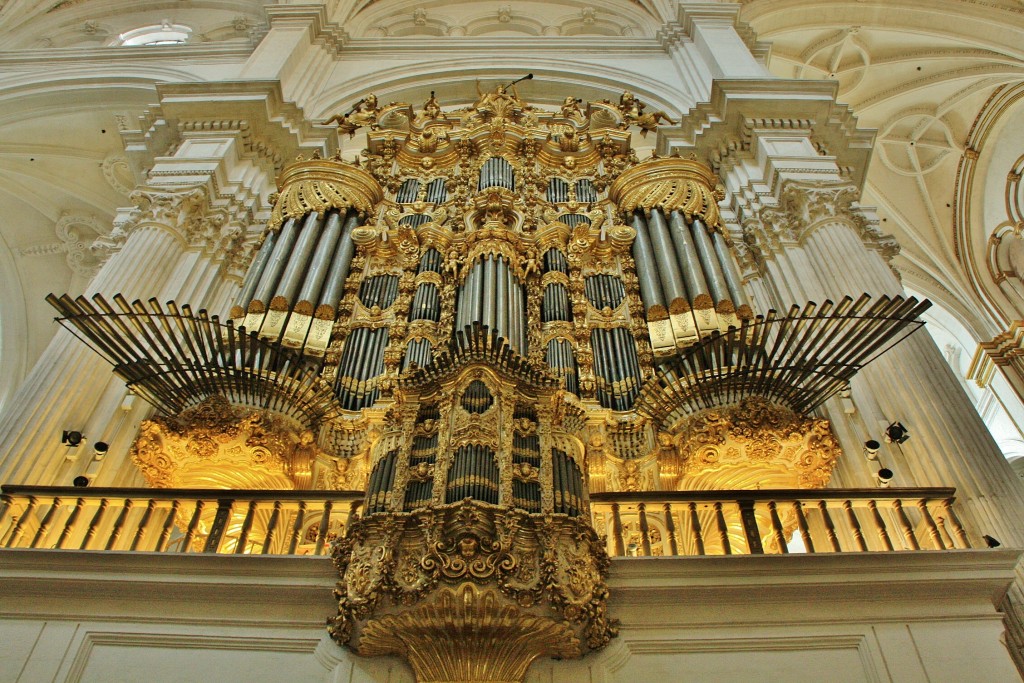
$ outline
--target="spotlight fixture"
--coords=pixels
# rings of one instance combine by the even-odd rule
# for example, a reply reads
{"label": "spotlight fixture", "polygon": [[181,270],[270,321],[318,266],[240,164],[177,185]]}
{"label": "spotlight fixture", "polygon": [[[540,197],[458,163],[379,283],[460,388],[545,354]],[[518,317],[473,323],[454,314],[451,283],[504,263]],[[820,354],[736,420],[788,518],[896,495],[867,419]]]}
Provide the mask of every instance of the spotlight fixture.
{"label": "spotlight fixture", "polygon": [[878,451],[880,447],[880,443],[875,440],[869,440],[864,442],[864,455],[869,460],[878,460]]}
{"label": "spotlight fixture", "polygon": [[94,456],[94,460],[102,460],[106,454],[110,446],[105,442],[99,441],[93,444]]}
{"label": "spotlight fixture", "polygon": [[63,431],[61,443],[73,448],[79,446],[83,439],[83,434],[79,431],[70,431],[67,430]]}
{"label": "spotlight fixture", "polygon": [[908,430],[899,422],[897,421],[890,424],[886,429],[885,442],[892,443],[901,444],[907,441],[910,437]]}
{"label": "spotlight fixture", "polygon": [[74,477],[73,486],[82,488],[84,487],[88,487],[90,481],[88,477],[81,475]]}
{"label": "spotlight fixture", "polygon": [[983,535],[983,538],[989,548],[996,548],[1001,546],[1001,542],[989,535]]}
{"label": "spotlight fixture", "polygon": [[894,476],[893,470],[884,467],[879,469],[875,475],[879,488],[888,488]]}

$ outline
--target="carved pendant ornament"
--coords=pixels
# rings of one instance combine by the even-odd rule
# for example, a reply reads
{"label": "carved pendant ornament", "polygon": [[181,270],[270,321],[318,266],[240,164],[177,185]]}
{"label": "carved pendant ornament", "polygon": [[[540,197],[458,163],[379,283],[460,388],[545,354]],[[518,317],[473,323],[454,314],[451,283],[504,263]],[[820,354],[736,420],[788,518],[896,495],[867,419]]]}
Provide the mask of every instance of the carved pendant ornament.
{"label": "carved pendant ornament", "polygon": [[366,517],[358,521],[334,549],[335,563],[342,578],[336,592],[339,602],[339,614],[328,622],[331,637],[365,655],[399,655],[409,660],[419,683],[447,681],[522,681],[530,662],[541,656],[569,658],[603,647],[616,632],[615,624],[606,614],[607,588],[604,581],[609,560],[595,531],[583,520],[556,515],[531,515],[468,500],[410,513]]}

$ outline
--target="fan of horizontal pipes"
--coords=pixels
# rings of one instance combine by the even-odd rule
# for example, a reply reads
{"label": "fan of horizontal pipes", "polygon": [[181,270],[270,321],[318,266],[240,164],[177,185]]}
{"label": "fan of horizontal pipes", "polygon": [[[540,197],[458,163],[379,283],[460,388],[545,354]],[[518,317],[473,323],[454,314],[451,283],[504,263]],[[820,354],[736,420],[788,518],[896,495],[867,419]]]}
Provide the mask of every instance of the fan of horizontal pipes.
{"label": "fan of horizontal pipes", "polygon": [[746,397],[757,396],[787,407],[799,414],[806,414],[843,389],[860,369],[922,326],[919,316],[930,307],[931,301],[899,297],[883,297],[872,304],[865,293],[857,301],[847,296],[837,304],[826,300],[821,306],[809,301],[802,309],[795,304],[785,316],[771,311],[724,333],[716,333],[660,363],[655,377],[644,385],[636,404],[636,410],[667,429],[686,416],[708,409],[737,403]]}
{"label": "fan of horizontal pipes", "polygon": [[234,404],[273,411],[296,420],[310,429],[339,415],[341,408],[330,386],[321,379],[322,359],[311,359],[276,342],[259,338],[258,334],[211,316],[204,309],[195,314],[186,304],[179,309],[174,302],[168,302],[165,309],[155,300],[129,302],[120,295],[113,296],[113,305],[98,294],[89,298],[51,295],[46,300],[61,313],[60,323],[114,366],[114,371],[136,393],[163,413],[173,416],[213,395],[222,395]]}

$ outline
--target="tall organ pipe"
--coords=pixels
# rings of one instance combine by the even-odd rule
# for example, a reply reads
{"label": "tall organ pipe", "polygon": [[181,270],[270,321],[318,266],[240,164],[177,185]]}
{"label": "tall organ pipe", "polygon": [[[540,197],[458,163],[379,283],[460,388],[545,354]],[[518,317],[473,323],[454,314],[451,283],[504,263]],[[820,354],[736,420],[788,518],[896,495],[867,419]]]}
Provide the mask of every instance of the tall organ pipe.
{"label": "tall organ pipe", "polygon": [[686,299],[686,292],[678,263],[674,257],[674,251],[672,243],[664,217],[660,209],[655,208],[651,211],[648,223],[649,231],[664,295],[669,304],[679,298]]}
{"label": "tall organ pipe", "polygon": [[487,256],[484,261],[484,282],[483,301],[484,313],[482,322],[492,331],[495,327],[496,300],[495,281],[495,263],[492,256]]}
{"label": "tall organ pipe", "polygon": [[497,304],[497,317],[496,324],[500,334],[511,342],[511,337],[509,327],[509,312],[510,302],[508,281],[509,277],[507,264],[502,257],[498,258],[496,273],[497,277],[496,287],[496,291],[498,299]]}
{"label": "tall organ pipe", "polygon": [[263,272],[256,290],[254,299],[266,306],[269,301],[290,254],[296,237],[295,219],[288,219],[281,228],[278,239],[266,268]]}
{"label": "tall organ pipe", "polygon": [[737,307],[748,305],[744,289],[733,258],[725,239],[719,232],[713,232],[712,237],[713,245],[724,275],[731,299]]}
{"label": "tall organ pipe", "polygon": [[294,297],[306,272],[306,268],[319,236],[320,218],[318,212],[310,212],[306,217],[289,257],[285,270],[276,288],[274,299],[283,299],[279,302],[288,305],[294,304]]}
{"label": "tall organ pipe", "polygon": [[312,303],[321,292],[328,269],[328,260],[335,250],[341,231],[342,222],[340,216],[335,210],[329,213],[326,225],[318,243],[310,266],[301,290],[298,296],[298,300]]}
{"label": "tall organ pipe", "polygon": [[270,231],[266,236],[245,278],[238,301],[243,313],[247,310],[273,251],[278,235],[278,231]]}
{"label": "tall organ pipe", "polygon": [[694,238],[697,246],[697,251],[711,291],[711,295],[716,304],[730,298],[724,277],[705,225],[699,219],[695,219],[692,225]]}
{"label": "tall organ pipe", "polygon": [[318,304],[336,307],[341,298],[345,282],[354,254],[355,245],[352,239],[352,232],[359,224],[359,216],[354,210],[350,210],[344,221],[341,238],[338,243],[327,277],[327,282]]}
{"label": "tall organ pipe", "polygon": [[700,258],[684,216],[678,211],[673,211],[670,216],[671,228],[671,234],[675,248],[677,257],[683,271],[690,302],[694,301],[700,294],[708,294],[709,290],[705,280]]}

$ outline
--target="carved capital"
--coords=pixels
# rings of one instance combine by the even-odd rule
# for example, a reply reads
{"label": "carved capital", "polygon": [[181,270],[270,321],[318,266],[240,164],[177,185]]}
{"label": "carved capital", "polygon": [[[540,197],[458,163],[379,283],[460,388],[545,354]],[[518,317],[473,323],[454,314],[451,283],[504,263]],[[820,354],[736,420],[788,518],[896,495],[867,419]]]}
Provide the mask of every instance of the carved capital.
{"label": "carved capital", "polygon": [[784,185],[778,205],[762,209],[759,216],[760,221],[748,221],[744,226],[744,241],[763,257],[776,252],[787,246],[801,246],[808,236],[824,225],[837,222],[844,223],[855,229],[867,247],[879,252],[888,262],[899,252],[899,246],[895,239],[880,230],[876,221],[869,218],[857,204],[860,192],[856,186],[846,181],[790,181]]}

